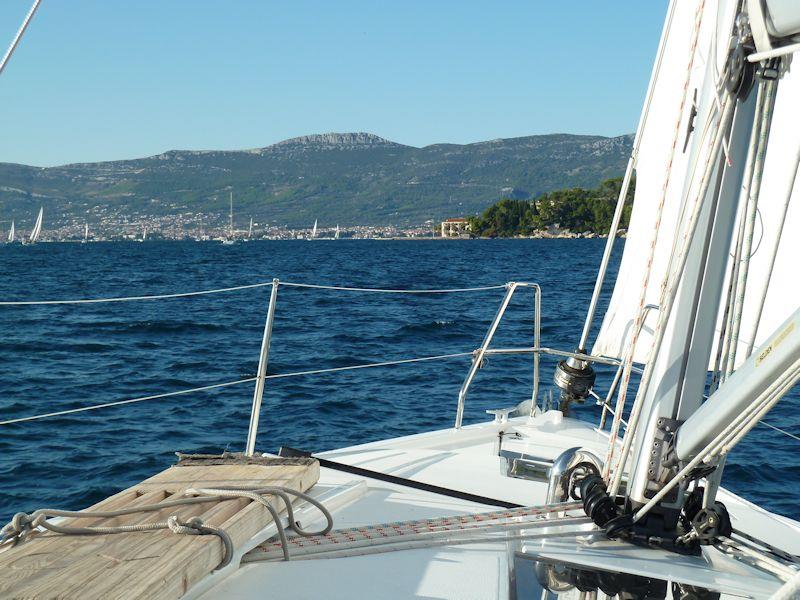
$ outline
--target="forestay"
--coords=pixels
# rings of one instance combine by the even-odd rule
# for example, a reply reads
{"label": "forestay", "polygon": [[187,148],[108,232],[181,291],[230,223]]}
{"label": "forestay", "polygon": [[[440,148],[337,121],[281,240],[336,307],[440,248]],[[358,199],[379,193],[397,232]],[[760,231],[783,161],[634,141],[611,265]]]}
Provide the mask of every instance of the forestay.
{"label": "forestay", "polygon": [[[683,235],[682,212],[692,204],[709,146],[709,131],[719,110],[715,84],[727,58],[735,2],[704,2],[696,0],[674,2],[672,20],[663,33],[664,57],[653,88],[649,118],[640,131],[639,153],[636,157],[636,194],[624,252],[613,294],[591,354],[621,358],[630,342],[640,302],[641,288],[645,287],[645,305],[658,305],[661,289],[671,258]],[[794,177],[800,138],[800,124],[793,113],[800,104],[800,76],[795,68],[780,80],[761,189],[758,220],[755,231],[737,352],[737,364],[744,360],[748,343],[754,339],[756,347],[791,313],[797,302],[791,291],[797,288],[792,267],[792,259],[800,250],[800,237],[793,233],[800,224],[800,210],[794,201],[790,205],[764,306],[763,317],[756,324],[756,317],[767,282],[773,251],[783,219],[783,208]],[[645,363],[651,348],[658,313],[653,309],[647,315],[635,349],[634,361]],[[698,10],[701,18],[697,49],[692,55],[691,37]],[[644,281],[654,237],[656,241],[648,281]],[[746,161],[742,152],[731,152],[730,161]],[[656,227],[662,195],[664,203],[656,239]],[[687,69],[691,63],[691,71],[682,110]],[[796,188],[793,193],[795,200],[800,193]]]}

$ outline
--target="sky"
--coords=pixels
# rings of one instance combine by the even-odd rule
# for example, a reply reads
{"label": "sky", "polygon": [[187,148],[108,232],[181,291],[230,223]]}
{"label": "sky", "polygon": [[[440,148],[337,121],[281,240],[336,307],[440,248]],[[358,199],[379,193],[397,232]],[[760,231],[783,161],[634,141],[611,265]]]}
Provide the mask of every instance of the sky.
{"label": "sky", "polygon": [[[403,144],[463,143],[546,133],[569,133],[614,136],[635,131],[667,5],[666,0],[637,0],[549,2],[542,0],[413,0],[383,1],[317,0],[44,0],[0,81],[0,161],[41,166],[142,157],[173,149],[244,149],[264,146],[295,136],[326,132],[367,131]],[[0,5],[0,45],[5,52],[32,0],[1,0]]]}

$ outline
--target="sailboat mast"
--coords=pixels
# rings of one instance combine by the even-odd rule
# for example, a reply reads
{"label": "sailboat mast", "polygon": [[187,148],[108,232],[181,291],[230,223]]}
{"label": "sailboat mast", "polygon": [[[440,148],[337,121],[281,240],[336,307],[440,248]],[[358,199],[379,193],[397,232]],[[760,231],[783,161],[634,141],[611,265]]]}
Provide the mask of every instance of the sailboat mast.
{"label": "sailboat mast", "polygon": [[230,200],[229,223],[229,233],[232,238],[233,236],[233,209],[232,190],[230,193]]}

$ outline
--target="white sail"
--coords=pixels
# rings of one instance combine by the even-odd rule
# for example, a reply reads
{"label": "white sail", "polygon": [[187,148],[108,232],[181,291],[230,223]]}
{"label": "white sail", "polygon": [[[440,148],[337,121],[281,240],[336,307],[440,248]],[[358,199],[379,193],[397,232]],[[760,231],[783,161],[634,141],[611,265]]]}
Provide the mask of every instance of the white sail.
{"label": "white sail", "polygon": [[229,236],[231,240],[234,236],[233,231],[233,207],[232,190],[230,193],[230,199],[229,222]]}
{"label": "white sail", "polygon": [[251,239],[252,237],[253,225],[253,221],[252,216],[250,219],[248,235],[248,239]]}
{"label": "white sail", "polygon": [[317,234],[317,226],[318,224],[316,218],[315,220],[311,234],[311,238],[315,238]]}
{"label": "white sail", "polygon": [[86,223],[85,225],[84,236],[84,240],[82,241],[87,242],[88,240],[88,236],[89,230],[88,223]]}
{"label": "white sail", "polygon": [[[702,167],[710,149],[710,136],[707,129],[718,115],[718,103],[714,85],[727,57],[728,42],[736,6],[736,2],[705,3],[701,18],[696,51],[692,52],[692,40],[700,0],[672,0],[672,21],[665,26],[663,57],[658,75],[654,81],[649,115],[640,132],[640,148],[636,161],[636,193],[624,251],[612,297],[592,352],[601,355],[621,357],[631,338],[635,319],[639,310],[641,286],[646,285],[645,305],[658,305],[661,287],[673,251],[673,243],[681,244],[682,234],[681,212],[687,199],[692,203],[700,183]],[[649,310],[636,347],[634,361],[645,362],[652,344],[652,334],[658,318],[657,310]],[[663,196],[664,201],[660,225],[648,281],[644,282],[659,214],[658,206]],[[745,160],[743,156],[732,156],[730,160]]]}
{"label": "white sail", "polygon": [[143,228],[142,239],[142,241],[146,241],[147,237],[147,228],[145,225]]}
{"label": "white sail", "polygon": [[336,226],[334,237],[334,239],[339,239],[340,237],[340,229],[338,223]]}
{"label": "white sail", "polygon": [[41,233],[42,228],[43,212],[43,208],[40,208],[34,227],[30,234],[29,239],[29,243],[35,243],[38,239]]}
{"label": "white sail", "polygon": [[10,229],[8,237],[8,242],[10,243],[15,241],[15,224],[13,220],[12,220]]}

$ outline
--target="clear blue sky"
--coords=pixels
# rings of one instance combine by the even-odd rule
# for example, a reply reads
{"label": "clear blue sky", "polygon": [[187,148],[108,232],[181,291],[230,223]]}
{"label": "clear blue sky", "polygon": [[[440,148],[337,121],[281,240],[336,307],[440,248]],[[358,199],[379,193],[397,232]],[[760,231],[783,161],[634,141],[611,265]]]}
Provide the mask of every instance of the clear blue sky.
{"label": "clear blue sky", "polygon": [[[465,143],[495,138],[557,132],[615,135],[634,131],[666,9],[666,0],[547,2],[540,0],[479,1],[453,0],[352,1],[348,0],[45,0],[0,82],[0,161],[44,165],[148,156],[170,149],[238,149],[264,146],[297,135],[334,131],[368,131],[405,144],[420,146],[441,142]],[[0,5],[0,45],[4,51],[28,8],[31,0],[1,0]]]}

